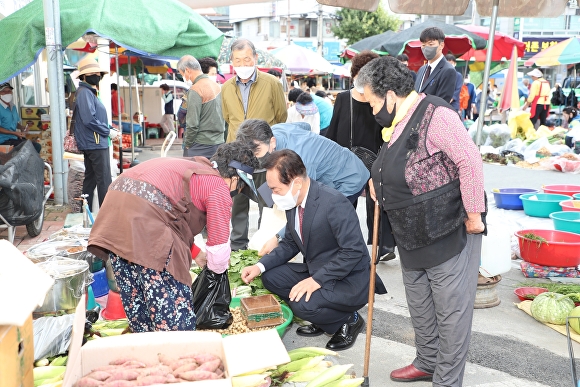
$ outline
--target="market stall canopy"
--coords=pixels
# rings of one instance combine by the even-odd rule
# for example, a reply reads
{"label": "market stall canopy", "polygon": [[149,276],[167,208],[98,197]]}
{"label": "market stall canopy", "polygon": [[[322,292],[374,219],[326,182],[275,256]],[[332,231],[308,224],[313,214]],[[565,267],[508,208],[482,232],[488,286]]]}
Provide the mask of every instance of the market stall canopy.
{"label": "market stall canopy", "polygon": [[[94,33],[134,52],[147,56],[152,54],[161,57],[175,59],[187,54],[199,57],[209,56],[217,57],[223,38],[223,33],[205,19],[177,0],[127,0],[119,1],[95,0],[88,2],[81,2],[77,0],[60,0],[60,10],[62,33],[62,45],[66,47],[87,33]],[[29,4],[0,21],[0,53],[0,82],[5,82],[33,64],[45,46],[43,0],[34,0]]]}
{"label": "market stall canopy", "polygon": [[356,9],[365,11],[369,12],[373,12],[377,10],[380,0],[316,0],[320,4],[337,7]]}
{"label": "market stall canopy", "polygon": [[[496,61],[506,60],[512,56],[513,47],[516,47],[517,51],[517,57],[523,58],[525,47],[525,43],[503,33],[496,31],[494,37],[494,44],[492,52],[492,61]],[[487,50],[475,50],[472,48],[459,58],[468,61],[484,62],[487,54]],[[460,25],[460,27],[487,40],[489,39],[489,27],[466,25]]]}
{"label": "market stall canopy", "polygon": [[500,110],[504,111],[508,109],[519,109],[520,105],[519,97],[518,82],[517,60],[518,54],[516,46],[513,46],[512,53],[509,68],[508,67],[503,89],[501,95],[500,101],[498,106]]}
{"label": "market stall canopy", "polygon": [[272,50],[271,53],[277,58],[282,61],[293,74],[318,73],[332,73],[334,69],[334,66],[320,55],[313,51],[295,44],[292,44]]}
{"label": "market stall canopy", "polygon": [[[131,64],[131,75],[144,73],[149,74],[159,74],[161,75],[169,73],[176,72],[177,61],[168,61],[147,57],[137,55],[126,50],[123,55],[119,55],[119,74],[123,76],[129,75],[129,60]],[[110,63],[110,69],[111,73],[116,72],[116,58],[111,56]],[[126,55],[131,54],[133,55]]]}
{"label": "market stall canopy", "polygon": [[387,55],[388,53],[384,47],[384,43],[396,33],[393,31],[386,31],[386,32],[368,37],[361,40],[347,47],[341,56],[351,58],[362,51],[366,50],[370,50],[380,55]]}
{"label": "market stall canopy", "polygon": [[572,37],[542,51],[532,57],[524,63],[527,66],[535,65],[541,67],[573,64],[580,63],[580,37]]}
{"label": "market stall canopy", "polygon": [[[280,68],[287,71],[286,65],[280,60],[267,51],[256,49],[256,52],[258,56],[258,61],[257,66],[264,68]],[[222,43],[217,61],[220,65],[223,64],[227,64],[231,63],[230,59],[231,55],[231,45],[235,39],[230,37],[225,37]]]}
{"label": "market stall canopy", "polygon": [[440,22],[429,18],[426,22],[419,23],[390,37],[384,42],[383,46],[390,55],[395,56],[404,53],[409,56],[409,67],[413,69],[417,69],[424,63],[425,59],[421,50],[421,43],[419,40],[421,33],[425,28],[434,27],[440,28],[445,34],[444,54],[450,52],[457,56],[462,55],[471,49],[478,50],[487,48],[487,41],[479,36],[456,26]]}

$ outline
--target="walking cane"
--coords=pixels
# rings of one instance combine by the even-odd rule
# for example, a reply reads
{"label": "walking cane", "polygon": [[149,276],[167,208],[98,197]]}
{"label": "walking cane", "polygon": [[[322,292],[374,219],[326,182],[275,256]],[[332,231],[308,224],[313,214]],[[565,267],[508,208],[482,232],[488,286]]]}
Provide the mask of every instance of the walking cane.
{"label": "walking cane", "polygon": [[369,376],[369,368],[371,343],[373,314],[374,299],[376,272],[376,266],[378,262],[378,234],[380,210],[378,200],[375,200],[375,206],[373,224],[373,236],[372,243],[371,262],[370,281],[369,285],[368,308],[367,321],[364,366],[363,374],[364,380],[361,386],[370,387]]}

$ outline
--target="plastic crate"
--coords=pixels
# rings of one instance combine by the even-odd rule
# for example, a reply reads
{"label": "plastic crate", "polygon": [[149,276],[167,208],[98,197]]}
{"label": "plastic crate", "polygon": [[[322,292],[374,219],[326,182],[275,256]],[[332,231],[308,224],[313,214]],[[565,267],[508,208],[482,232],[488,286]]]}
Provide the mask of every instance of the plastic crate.
{"label": "plastic crate", "polygon": [[281,307],[278,301],[270,294],[260,296],[241,298],[241,310],[242,314],[246,320],[248,328],[252,329],[271,326],[275,326],[281,324],[285,321],[283,315]]}

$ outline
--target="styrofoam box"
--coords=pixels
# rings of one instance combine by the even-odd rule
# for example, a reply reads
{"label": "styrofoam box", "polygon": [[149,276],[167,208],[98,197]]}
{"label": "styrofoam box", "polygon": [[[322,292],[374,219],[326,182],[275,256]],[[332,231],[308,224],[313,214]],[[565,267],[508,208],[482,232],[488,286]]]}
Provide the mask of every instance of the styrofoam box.
{"label": "styrofoam box", "polygon": [[269,330],[229,336],[223,339],[219,333],[198,331],[184,332],[158,332],[131,334],[94,340],[87,343],[80,349],[80,357],[73,353],[72,358],[74,363],[67,365],[67,373],[64,380],[63,387],[70,387],[80,378],[88,373],[94,368],[106,365],[113,360],[124,357],[131,357],[146,362],[158,362],[157,354],[162,353],[176,358],[187,353],[198,352],[205,352],[219,356],[224,362],[226,379],[181,383],[177,386],[214,387],[231,387],[231,377],[260,369],[279,365],[290,361],[288,354],[276,330]]}

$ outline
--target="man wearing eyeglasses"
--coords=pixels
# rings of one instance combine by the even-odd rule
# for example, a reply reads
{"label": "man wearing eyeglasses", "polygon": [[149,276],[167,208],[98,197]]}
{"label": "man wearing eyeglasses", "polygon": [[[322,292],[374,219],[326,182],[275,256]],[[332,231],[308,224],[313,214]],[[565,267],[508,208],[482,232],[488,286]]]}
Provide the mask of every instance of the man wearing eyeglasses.
{"label": "man wearing eyeglasses", "polygon": [[[227,125],[227,142],[235,141],[238,128],[245,119],[263,119],[270,125],[285,122],[287,117],[286,102],[282,85],[276,77],[258,70],[257,65],[258,55],[252,42],[242,38],[233,42],[231,46],[231,60],[236,76],[228,80],[222,87],[222,101],[223,117]],[[248,243],[249,215],[249,199],[243,195],[239,195],[233,198],[232,219],[231,246],[232,250],[246,249]],[[265,172],[256,171],[253,177],[257,187],[265,183]],[[260,213],[263,203],[259,201]]]}

